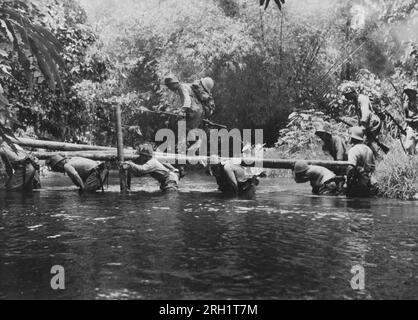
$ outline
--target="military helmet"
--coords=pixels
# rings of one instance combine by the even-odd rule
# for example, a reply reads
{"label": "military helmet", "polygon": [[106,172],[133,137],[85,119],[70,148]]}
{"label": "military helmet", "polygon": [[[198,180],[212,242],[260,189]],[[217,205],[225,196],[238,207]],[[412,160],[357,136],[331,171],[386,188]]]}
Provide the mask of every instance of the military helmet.
{"label": "military helmet", "polygon": [[210,93],[214,86],[214,82],[212,78],[208,77],[204,78],[203,77],[200,81],[204,89],[209,93]]}
{"label": "military helmet", "polygon": [[143,144],[145,145],[140,145],[138,148],[137,154],[140,155],[151,157],[153,157],[154,153],[153,147],[149,144]]}
{"label": "military helmet", "polygon": [[294,168],[294,172],[296,175],[303,174],[307,171],[308,171],[309,167],[308,163],[305,161],[297,161],[295,164]]}
{"label": "military helmet", "polygon": [[404,85],[404,92],[408,91],[412,91],[416,93],[418,90],[418,85],[417,81],[412,81]]}
{"label": "military helmet", "polygon": [[357,91],[359,87],[357,83],[353,81],[345,81],[340,85],[338,89],[343,95],[355,92],[357,92]]}
{"label": "military helmet", "polygon": [[356,126],[351,128],[351,139],[353,139],[359,141],[364,142],[364,129],[361,127]]}
{"label": "military helmet", "polygon": [[53,155],[47,160],[46,165],[53,169],[60,163],[66,160],[66,158],[60,155]]}
{"label": "military helmet", "polygon": [[179,82],[180,81],[176,78],[178,77],[172,76],[165,78],[164,82],[166,86],[173,84],[178,84]]}
{"label": "military helmet", "polygon": [[330,130],[329,127],[321,123],[316,126],[315,136],[316,135],[320,137],[325,135],[330,136],[331,136]]}

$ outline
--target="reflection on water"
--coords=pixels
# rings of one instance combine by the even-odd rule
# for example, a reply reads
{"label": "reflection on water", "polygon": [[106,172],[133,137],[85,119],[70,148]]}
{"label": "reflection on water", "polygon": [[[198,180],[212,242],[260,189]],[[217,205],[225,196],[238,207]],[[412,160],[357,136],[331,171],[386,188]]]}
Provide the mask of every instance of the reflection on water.
{"label": "reflection on water", "polygon": [[[212,180],[200,175],[192,175],[183,181],[180,194],[161,194],[152,180],[135,180],[134,193],[123,196],[119,194],[117,180],[113,177],[109,192],[79,197],[75,189],[69,186],[68,177],[52,176],[46,182],[46,189],[25,198],[17,194],[0,194],[0,298],[103,299],[276,299],[281,298],[312,299],[325,298],[348,299],[389,298],[416,298],[418,293],[418,229],[417,203],[382,200],[349,200],[342,198],[311,196],[307,185],[296,185],[288,181],[263,179],[255,199],[226,199],[217,193],[216,186]],[[350,286],[351,268],[359,264],[366,268],[366,289],[361,292],[353,291]],[[63,265],[66,273],[66,291],[53,291],[50,287],[52,265]]]}

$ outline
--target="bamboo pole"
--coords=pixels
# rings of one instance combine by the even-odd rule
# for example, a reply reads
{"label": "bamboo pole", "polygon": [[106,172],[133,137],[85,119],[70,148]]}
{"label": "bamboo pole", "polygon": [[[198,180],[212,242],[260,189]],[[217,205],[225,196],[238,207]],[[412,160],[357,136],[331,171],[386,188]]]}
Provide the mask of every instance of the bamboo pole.
{"label": "bamboo pole", "polygon": [[[124,158],[123,137],[122,128],[121,109],[119,104],[116,104],[115,109],[116,128],[117,138],[117,156],[119,164],[121,164],[125,161]],[[126,172],[121,166],[119,170],[120,186],[121,192],[124,193],[127,191],[127,181]]]}
{"label": "bamboo pole", "polygon": [[[269,169],[287,169],[292,170],[298,159],[271,159],[249,158],[221,158],[226,161],[229,160],[240,162],[243,166],[264,168]],[[98,161],[118,161],[118,154],[115,152],[91,151],[86,151],[84,152],[35,152],[32,154],[41,160],[45,160],[53,155],[60,154],[67,157],[83,157]],[[202,156],[188,156],[181,154],[173,154],[159,153],[155,153],[155,158],[163,162],[168,162],[173,164],[185,161],[190,164],[206,163],[210,163],[210,157]],[[334,171],[342,173],[347,169],[348,162],[344,161],[311,160],[310,160],[303,160],[312,165],[322,166]],[[140,157],[134,153],[130,153],[123,156],[125,160],[135,161]]]}

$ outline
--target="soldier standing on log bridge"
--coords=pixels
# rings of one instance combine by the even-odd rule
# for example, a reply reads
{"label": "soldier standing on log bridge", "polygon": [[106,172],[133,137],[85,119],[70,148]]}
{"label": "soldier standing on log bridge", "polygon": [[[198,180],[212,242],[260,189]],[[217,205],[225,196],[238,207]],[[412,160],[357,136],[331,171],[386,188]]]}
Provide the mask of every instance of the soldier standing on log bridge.
{"label": "soldier standing on log bridge", "polygon": [[[185,115],[187,133],[193,129],[201,128],[203,123],[203,118],[207,119],[211,117],[215,110],[215,103],[211,93],[214,86],[214,82],[210,77],[203,78],[190,84],[184,83],[180,83],[176,77],[172,76],[165,79],[165,84],[167,88],[175,93],[180,97],[181,103],[180,112]],[[186,143],[185,141],[180,143]]]}
{"label": "soldier standing on log bridge", "polygon": [[348,101],[354,104],[356,112],[358,119],[359,125],[364,127],[366,136],[366,142],[376,155],[377,154],[372,145],[373,142],[377,142],[378,137],[380,133],[382,127],[382,123],[380,119],[376,114],[373,109],[371,102],[368,96],[364,94],[359,93],[359,88],[357,83],[352,81],[346,81],[338,88],[341,92]]}
{"label": "soldier standing on log bridge", "polygon": [[167,88],[177,94],[181,100],[181,104],[180,111],[185,114],[187,125],[187,130],[198,128],[202,126],[203,118],[209,118],[213,115],[215,108],[214,100],[211,92],[214,86],[214,82],[210,77],[203,78],[190,84],[184,83],[180,83],[176,77],[169,77],[165,79],[165,84]]}

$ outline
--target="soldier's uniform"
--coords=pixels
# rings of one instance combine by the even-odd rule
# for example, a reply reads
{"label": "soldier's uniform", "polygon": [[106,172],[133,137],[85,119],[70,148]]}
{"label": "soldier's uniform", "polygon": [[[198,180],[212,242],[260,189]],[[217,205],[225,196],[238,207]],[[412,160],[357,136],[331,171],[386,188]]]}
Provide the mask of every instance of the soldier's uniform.
{"label": "soldier's uniform", "polygon": [[4,186],[7,190],[12,191],[20,191],[29,192],[33,190],[34,178],[39,167],[36,160],[27,153],[21,148],[15,144],[17,151],[16,153],[9,145],[4,142],[0,143],[0,154],[1,158],[6,170],[7,179],[6,180]]}
{"label": "soldier's uniform", "polygon": [[181,83],[175,77],[165,78],[165,84],[180,96],[181,104],[180,110],[186,113],[186,127],[188,131],[193,129],[200,128],[202,125],[203,117],[209,118],[214,112],[215,106],[211,91],[213,89],[214,83],[211,78],[203,78],[190,84]]}
{"label": "soldier's uniform", "polygon": [[348,151],[348,159],[349,165],[347,171],[347,197],[368,197],[377,193],[376,184],[372,175],[375,170],[375,157],[373,152],[364,142],[364,136],[363,129],[359,127],[353,127],[351,136],[352,140],[355,145]]}
{"label": "soldier's uniform", "polygon": [[357,111],[358,109],[359,124],[366,128],[366,134],[368,134],[367,138],[372,141],[374,141],[380,133],[382,127],[382,123],[379,117],[373,112],[373,108],[369,98],[365,95],[359,93],[358,99],[358,103],[357,101],[358,106]]}
{"label": "soldier's uniform", "polygon": [[194,92],[190,84],[180,84],[180,88],[178,92],[182,103],[181,110],[185,112],[186,116],[186,127],[187,131],[198,128],[202,125],[203,116],[204,112],[203,107]]}
{"label": "soldier's uniform", "polygon": [[152,146],[148,145],[144,145],[139,147],[138,154],[147,157],[148,160],[144,164],[139,164],[131,162],[127,162],[123,163],[128,167],[129,172],[138,177],[149,175],[160,183],[160,189],[163,191],[178,191],[179,178],[179,171],[170,165],[162,163],[153,157],[153,151]]}
{"label": "soldier's uniform", "polygon": [[405,144],[405,148],[409,154],[417,154],[416,148],[418,141],[418,107],[417,94],[418,84],[414,81],[405,86],[403,94],[404,102],[404,106],[403,104],[407,124],[406,133]]}
{"label": "soldier's uniform", "polygon": [[214,112],[215,106],[211,91],[214,85],[214,81],[209,77],[201,79],[192,83],[193,84],[180,83],[176,77],[170,77],[165,79],[165,83],[169,89],[176,93],[180,97],[181,103],[180,110],[185,113],[186,127],[186,136],[177,143],[177,150],[184,150],[190,147],[198,149],[200,146],[201,141],[190,142],[185,140],[190,130],[201,128],[203,127],[203,123],[204,117],[209,118]]}
{"label": "soldier's uniform", "polygon": [[258,178],[254,175],[248,175],[245,170],[242,166],[232,161],[225,161],[220,162],[218,157],[212,157],[211,162],[217,164],[212,164],[209,166],[211,174],[215,176],[220,191],[224,194],[229,196],[233,196],[237,195],[242,196],[248,195],[249,197],[255,193],[255,189],[259,182]]}
{"label": "soldier's uniform", "polygon": [[312,189],[312,193],[318,195],[336,195],[340,193],[339,178],[331,171],[324,167],[318,166],[309,165],[304,161],[298,161],[295,165],[294,169],[295,181],[298,183],[304,183],[309,181],[311,185]]}
{"label": "soldier's uniform", "polygon": [[138,177],[142,176],[149,175],[160,183],[160,189],[163,191],[178,191],[179,175],[175,172],[170,170],[164,165],[156,159],[152,158],[152,159],[142,165],[137,165],[139,164],[132,165],[130,170],[133,175]]}
{"label": "soldier's uniform", "polygon": [[345,141],[340,137],[331,135],[325,127],[321,126],[316,130],[315,134],[322,139],[324,143],[323,147],[323,151],[330,154],[335,161],[347,161],[347,147]]}
{"label": "soldier's uniform", "polygon": [[373,149],[372,143],[375,142],[379,135],[382,127],[382,122],[381,120],[374,111],[369,97],[363,94],[359,94],[358,91],[359,91],[357,83],[350,81],[345,81],[339,88],[339,89],[345,97],[353,102],[355,106],[359,125],[365,128],[366,141],[365,142],[369,147]]}
{"label": "soldier's uniform", "polygon": [[107,180],[109,172],[105,163],[95,161],[85,158],[80,157],[66,158],[58,155],[52,157],[47,163],[50,167],[52,171],[66,173],[70,178],[74,184],[80,187],[81,181],[84,186],[84,191],[90,192],[94,192],[101,189],[103,192],[105,181]]}

